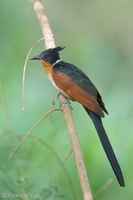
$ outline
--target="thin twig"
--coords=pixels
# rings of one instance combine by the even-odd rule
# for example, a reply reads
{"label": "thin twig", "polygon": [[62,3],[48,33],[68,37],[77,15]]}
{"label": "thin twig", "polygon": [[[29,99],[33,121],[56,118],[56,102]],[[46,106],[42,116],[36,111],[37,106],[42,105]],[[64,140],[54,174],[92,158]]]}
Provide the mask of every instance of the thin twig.
{"label": "thin twig", "polygon": [[33,49],[38,43],[44,39],[44,37],[40,39],[30,48],[30,49],[27,55],[24,65],[23,71],[22,84],[22,110],[26,110],[24,109],[29,108],[31,109],[32,108],[28,107],[25,108],[25,80],[26,68],[27,64],[30,54]]}
{"label": "thin twig", "polygon": [[96,198],[106,189],[111,185],[114,180],[112,179],[114,178],[110,178],[103,186],[98,189],[94,195],[94,198]]}
{"label": "thin twig", "polygon": [[[72,114],[71,109],[67,104],[62,104],[63,114],[65,119],[68,132],[72,147],[74,155],[76,166],[80,183],[84,199],[85,200],[93,200],[93,197],[91,191],[90,186],[87,175],[81,149],[74,121]],[[39,0],[30,0],[32,3],[36,14],[39,21],[44,38],[45,42],[45,45],[47,49],[53,47],[51,48],[55,47],[55,44],[53,34],[46,15],[44,9],[42,2]],[[60,101],[62,101],[66,100],[66,99],[61,93],[59,96]]]}
{"label": "thin twig", "polygon": [[50,113],[61,110],[59,107],[58,109],[54,109],[48,112],[39,119],[36,123],[28,132],[21,140],[15,147],[8,157],[4,164],[1,168],[0,171],[0,175],[2,172],[5,168],[8,162],[13,155],[20,146],[30,134],[42,120],[47,117]]}
{"label": "thin twig", "polygon": [[70,156],[72,154],[73,150],[71,150],[64,160],[64,161],[61,162],[64,164]]}

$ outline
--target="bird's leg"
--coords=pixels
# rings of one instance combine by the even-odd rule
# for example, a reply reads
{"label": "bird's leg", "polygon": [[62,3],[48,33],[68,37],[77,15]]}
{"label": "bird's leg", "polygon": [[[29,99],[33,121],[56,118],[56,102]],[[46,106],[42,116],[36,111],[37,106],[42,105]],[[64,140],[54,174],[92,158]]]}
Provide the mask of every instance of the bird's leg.
{"label": "bird's leg", "polygon": [[59,100],[59,96],[62,94],[63,95],[61,92],[58,92],[57,97]]}

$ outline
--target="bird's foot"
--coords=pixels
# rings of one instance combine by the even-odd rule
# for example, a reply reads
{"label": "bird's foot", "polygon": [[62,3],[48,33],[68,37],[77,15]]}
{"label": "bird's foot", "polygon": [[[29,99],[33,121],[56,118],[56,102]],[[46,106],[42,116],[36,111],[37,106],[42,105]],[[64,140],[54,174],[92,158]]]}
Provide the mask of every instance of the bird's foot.
{"label": "bird's foot", "polygon": [[63,101],[60,101],[60,106],[61,108],[62,104],[66,104],[73,110],[72,106],[69,104],[71,104],[69,100],[70,99],[67,99]]}
{"label": "bird's foot", "polygon": [[60,101],[60,108],[63,104],[67,104],[71,109],[72,111],[73,109],[70,104],[71,104],[69,100],[70,99],[66,97],[63,93],[59,92],[57,96],[58,99],[60,94],[61,94],[67,98],[66,100],[62,101]]}

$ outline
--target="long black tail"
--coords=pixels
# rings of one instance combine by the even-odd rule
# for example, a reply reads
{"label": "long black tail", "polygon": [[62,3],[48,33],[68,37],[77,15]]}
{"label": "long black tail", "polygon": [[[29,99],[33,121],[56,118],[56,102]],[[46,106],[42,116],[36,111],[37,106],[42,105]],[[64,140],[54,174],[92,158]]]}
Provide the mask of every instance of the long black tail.
{"label": "long black tail", "polygon": [[104,128],[102,122],[101,117],[100,117],[93,112],[91,111],[87,108],[83,106],[88,114],[91,118],[93,122],[98,134],[103,147],[106,154],[110,163],[115,174],[120,185],[120,186],[125,186],[124,180],[121,169],[118,162],[111,145]]}

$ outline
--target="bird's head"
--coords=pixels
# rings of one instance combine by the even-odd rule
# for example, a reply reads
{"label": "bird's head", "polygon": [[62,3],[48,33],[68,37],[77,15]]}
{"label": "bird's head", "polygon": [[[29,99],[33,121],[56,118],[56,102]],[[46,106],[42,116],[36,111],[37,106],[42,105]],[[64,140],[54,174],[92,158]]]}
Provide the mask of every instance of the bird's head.
{"label": "bird's head", "polygon": [[31,60],[42,60],[51,64],[53,64],[58,60],[60,59],[59,55],[59,51],[63,50],[65,47],[54,47],[56,48],[51,48],[44,51],[40,54],[37,56],[32,57]]}

